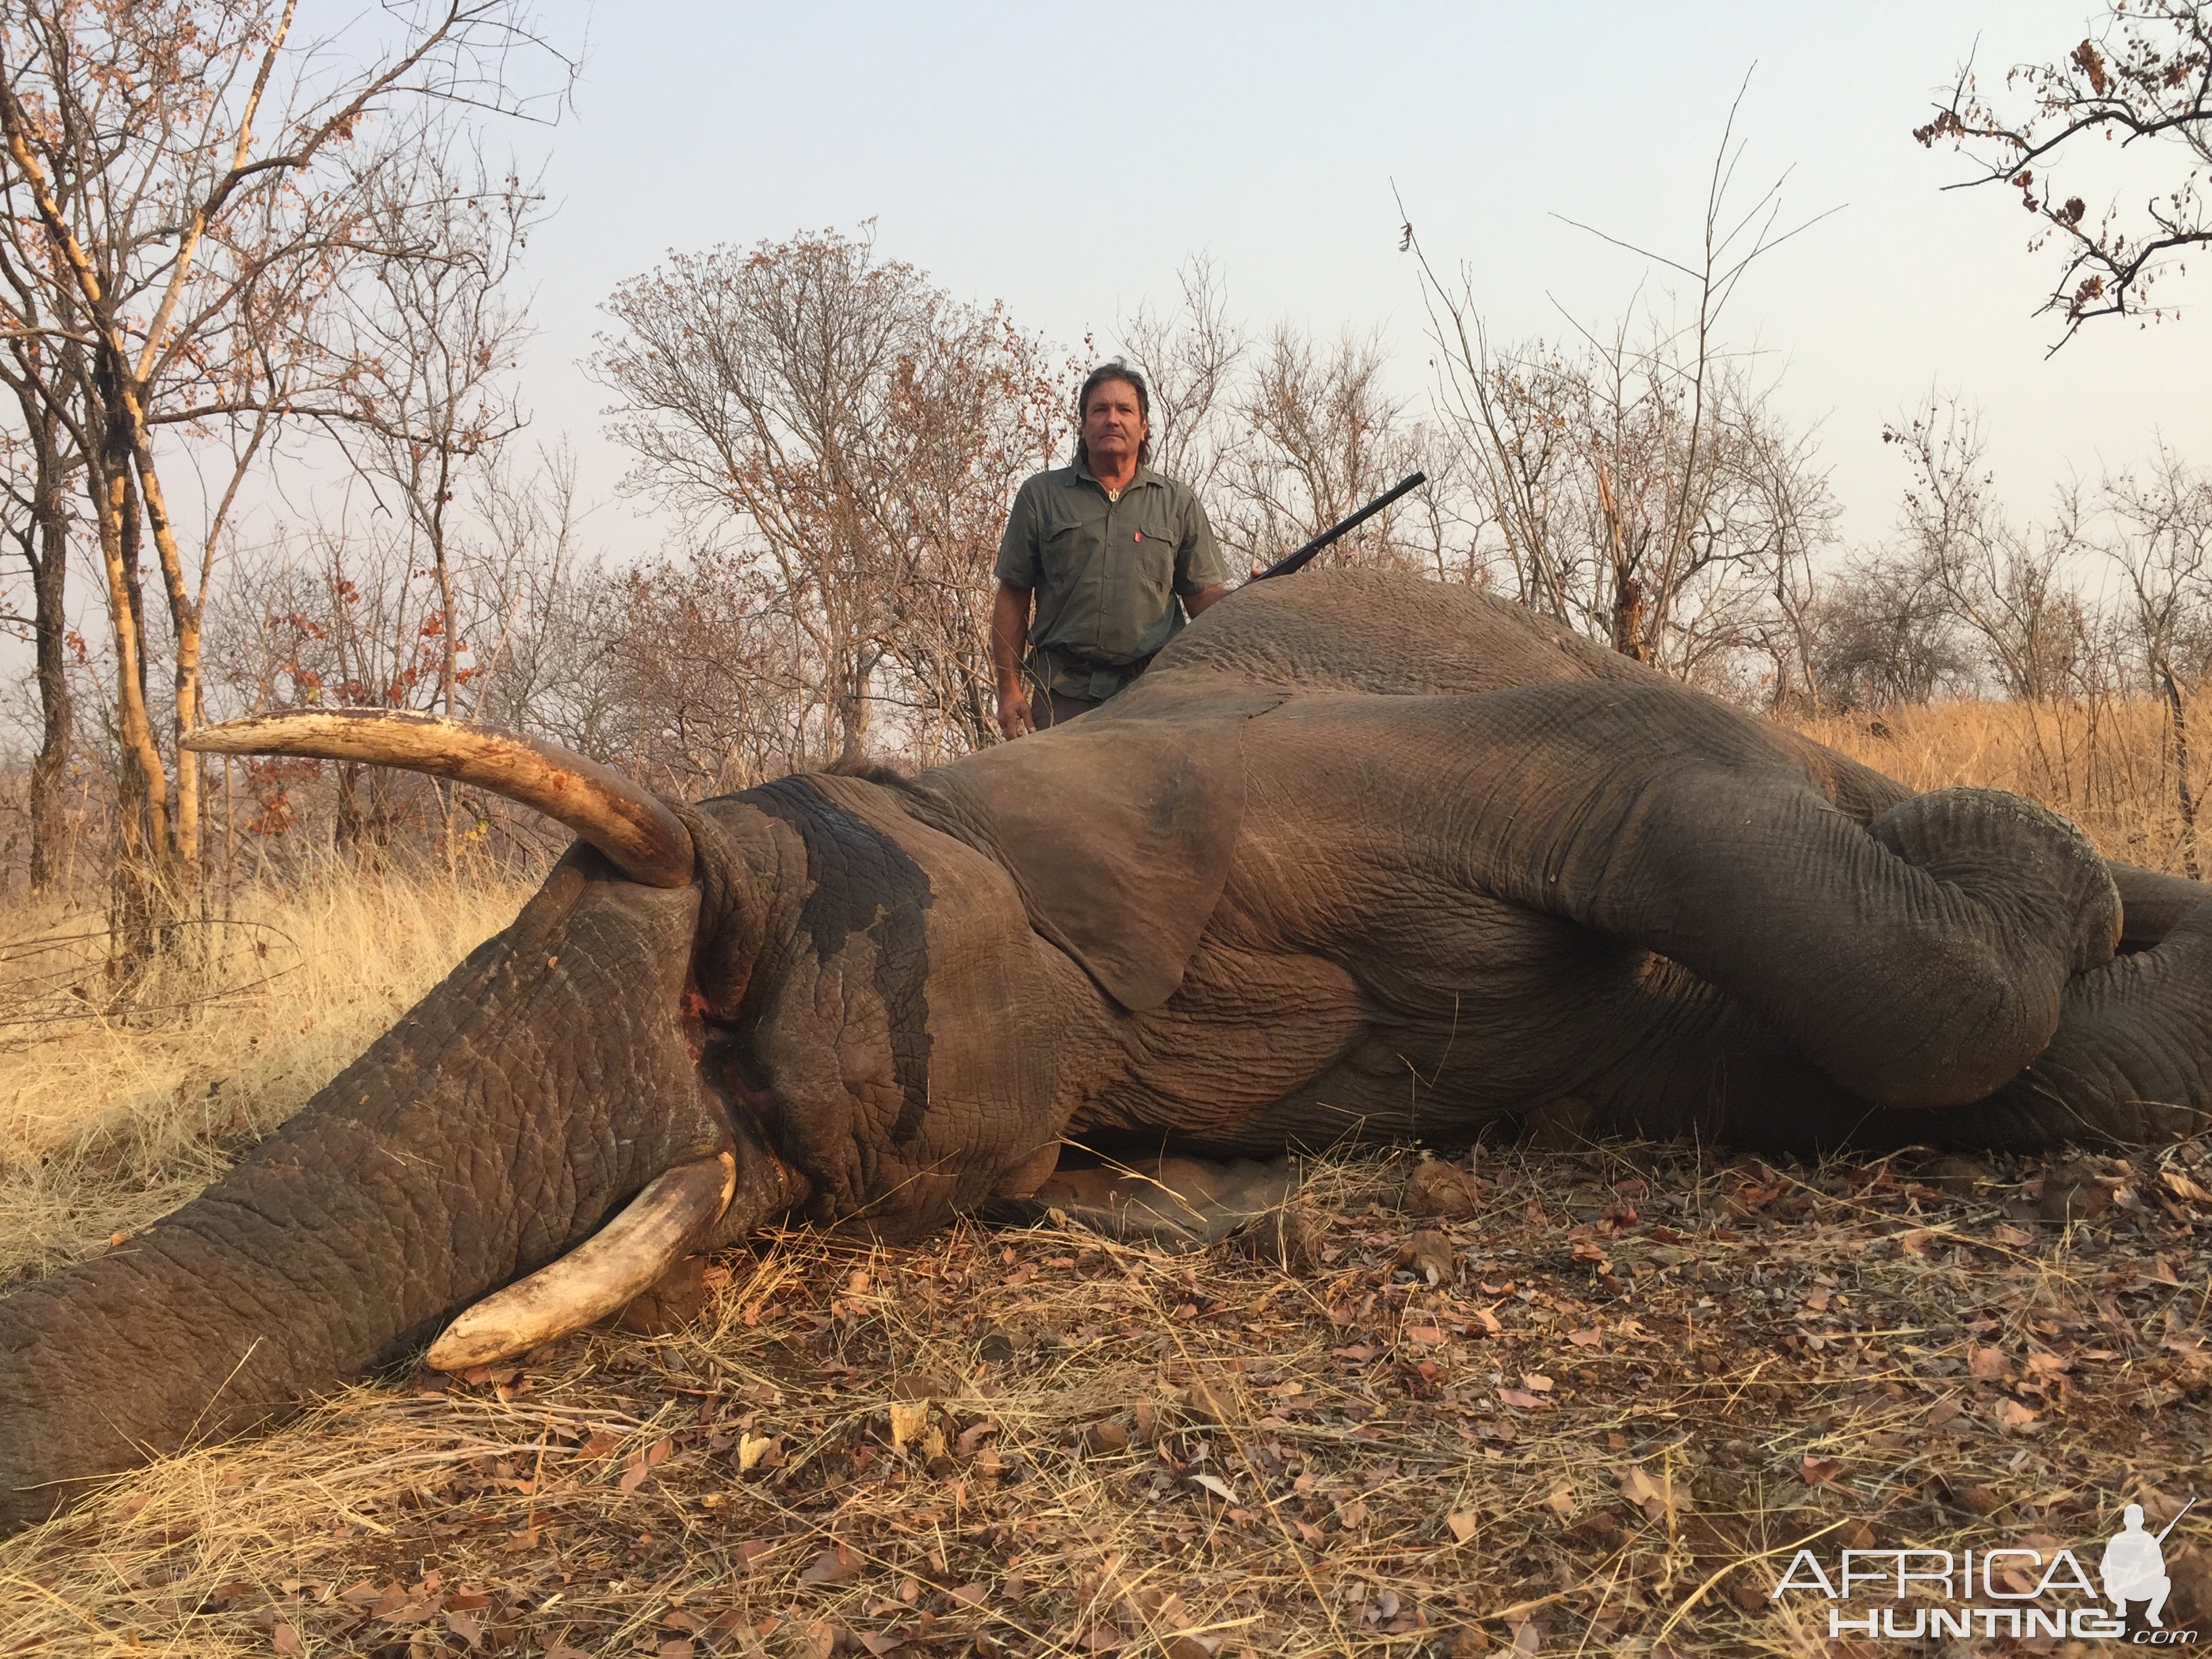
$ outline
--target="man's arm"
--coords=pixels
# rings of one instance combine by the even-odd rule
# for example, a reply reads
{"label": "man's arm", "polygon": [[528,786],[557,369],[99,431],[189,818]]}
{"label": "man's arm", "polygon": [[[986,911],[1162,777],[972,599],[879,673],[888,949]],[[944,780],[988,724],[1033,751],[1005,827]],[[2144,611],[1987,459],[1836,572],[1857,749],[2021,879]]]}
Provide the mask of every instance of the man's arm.
{"label": "man's arm", "polygon": [[1192,594],[1184,597],[1182,602],[1188,615],[1194,618],[1226,595],[1230,590],[1224,583],[1215,582]]}
{"label": "man's arm", "polygon": [[1176,558],[1176,589],[1188,616],[1194,619],[1227,594],[1227,575],[1209,520],[1194,494],[1186,493],[1185,525]]}
{"label": "man's arm", "polygon": [[990,643],[998,702],[997,719],[1002,735],[1009,740],[1034,730],[1030,702],[1022,678],[1022,659],[1029,627],[1033,598],[1032,589],[999,579],[993,599]]}

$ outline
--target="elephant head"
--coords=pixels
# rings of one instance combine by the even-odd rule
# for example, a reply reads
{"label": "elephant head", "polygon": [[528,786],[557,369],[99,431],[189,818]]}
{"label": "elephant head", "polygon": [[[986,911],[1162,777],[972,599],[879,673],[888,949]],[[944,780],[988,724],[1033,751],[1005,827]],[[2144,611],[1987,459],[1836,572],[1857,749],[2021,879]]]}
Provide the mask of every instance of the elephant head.
{"label": "elephant head", "polygon": [[[614,1311],[687,1251],[735,1241],[784,1215],[908,1237],[1048,1174],[1066,1115],[1099,1081],[1101,1045],[1115,1014],[1100,986],[1139,1007],[1165,1000],[1220,890],[1235,821],[1237,768],[1179,753],[1146,782],[1083,751],[1077,733],[980,757],[943,783],[847,775],[798,776],[695,807],[672,805],[584,759],[531,741],[391,711],[343,711],[240,722],[192,738],[201,750],[289,754],[410,767],[499,793],[562,820],[581,837],[507,929],[483,945],[234,1170],[142,1235],[0,1301],[0,1530],[43,1516],[98,1479],[185,1444],[236,1433],[331,1387],[429,1347],[430,1364],[453,1369],[521,1352]],[[1057,830],[1071,810],[1118,849],[1068,872],[1081,838]],[[1164,904],[1164,921],[1132,927],[1131,913]]]}

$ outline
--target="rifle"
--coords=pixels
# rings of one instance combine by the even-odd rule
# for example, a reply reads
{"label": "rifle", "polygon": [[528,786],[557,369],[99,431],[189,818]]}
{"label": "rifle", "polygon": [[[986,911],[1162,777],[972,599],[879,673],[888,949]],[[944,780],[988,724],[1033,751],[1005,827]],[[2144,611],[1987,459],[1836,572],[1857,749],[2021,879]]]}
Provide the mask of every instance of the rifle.
{"label": "rifle", "polygon": [[1322,550],[1427,480],[1425,472],[1416,471],[1382,495],[1337,524],[1322,532],[1303,546],[1249,579],[1255,581],[1291,574],[1304,568]]}

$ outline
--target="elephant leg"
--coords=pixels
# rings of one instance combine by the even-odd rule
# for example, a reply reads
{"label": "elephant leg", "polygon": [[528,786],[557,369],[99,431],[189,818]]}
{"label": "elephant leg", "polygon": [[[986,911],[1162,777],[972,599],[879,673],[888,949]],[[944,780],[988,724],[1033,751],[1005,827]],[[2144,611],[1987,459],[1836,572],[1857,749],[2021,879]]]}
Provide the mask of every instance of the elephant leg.
{"label": "elephant leg", "polygon": [[2107,860],[2106,865],[2122,901],[2124,918],[2121,949],[2130,951],[2145,950],[2160,944],[2170,932],[2212,896],[2212,887],[2188,878],[2152,871],[2118,860]]}
{"label": "elephant leg", "polygon": [[2051,1041],[2071,975],[2111,957],[2118,931],[2119,903],[2100,862],[2074,826],[2026,800],[1986,790],[1948,790],[1910,799],[1864,829],[1808,796],[1722,778],[1656,787],[1602,860],[1586,910],[1593,924],[1677,961],[1764,1015],[1828,1076],[1863,1098],[1901,1107],[1959,1105],[1984,1097],[2016,1073]]}
{"label": "elephant leg", "polygon": [[987,1220],[1018,1224],[1039,1222],[1056,1209],[1070,1222],[1109,1237],[1179,1249],[1194,1249],[1221,1238],[1279,1209],[1296,1185],[1287,1158],[1262,1163],[1249,1159],[1215,1161],[1170,1155],[1102,1163],[1095,1167],[1058,1170],[1025,1198],[998,1200],[982,1213]]}
{"label": "elephant leg", "polygon": [[1288,709],[1252,723],[1255,776],[1274,743],[1297,785],[1253,792],[1253,811],[1279,818],[1285,848],[1328,877],[1306,906],[1325,927],[1379,908],[1401,890],[1358,890],[1376,854],[1340,826],[1396,826],[1390,866],[1552,915],[1671,960],[1753,1009],[1832,1080],[1867,1101],[1902,1107],[1957,1106],[1984,1098],[2019,1073],[2052,1038],[2068,981],[2112,957],[2122,920],[2112,876],[2079,830],[2032,802],[1996,791],[1956,789],[1911,797],[1863,825],[1826,793],[1818,769],[1773,728],[1674,688],[1565,685],[1460,698],[1395,699],[1386,712]]}

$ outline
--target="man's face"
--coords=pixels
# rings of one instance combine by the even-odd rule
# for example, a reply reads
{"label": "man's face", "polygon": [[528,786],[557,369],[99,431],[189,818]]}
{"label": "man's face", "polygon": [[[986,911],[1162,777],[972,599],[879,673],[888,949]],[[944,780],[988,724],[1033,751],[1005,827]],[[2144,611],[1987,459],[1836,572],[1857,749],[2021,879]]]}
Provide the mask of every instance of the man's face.
{"label": "man's face", "polygon": [[1109,378],[1092,389],[1083,415],[1083,436],[1092,465],[1115,471],[1133,457],[1147,434],[1147,427],[1139,405],[1135,388],[1127,381]]}

